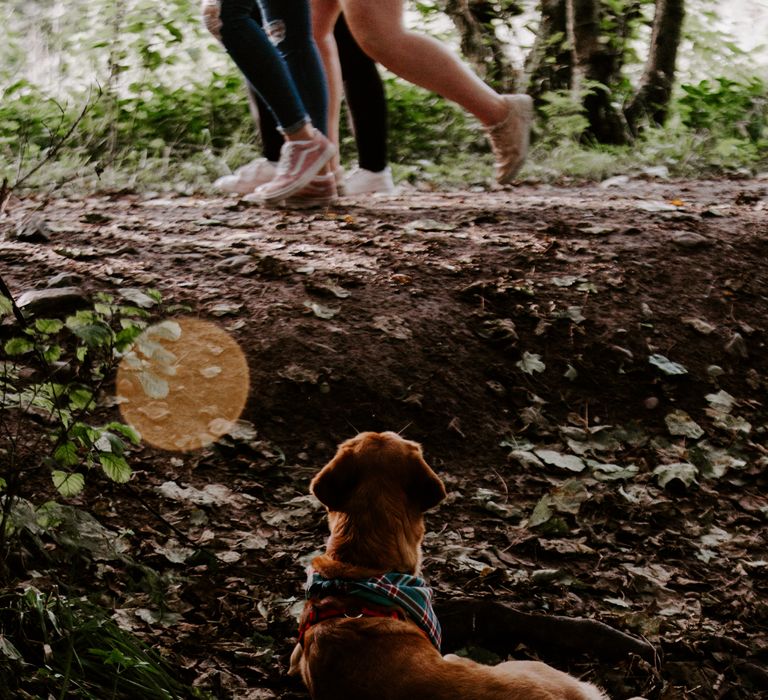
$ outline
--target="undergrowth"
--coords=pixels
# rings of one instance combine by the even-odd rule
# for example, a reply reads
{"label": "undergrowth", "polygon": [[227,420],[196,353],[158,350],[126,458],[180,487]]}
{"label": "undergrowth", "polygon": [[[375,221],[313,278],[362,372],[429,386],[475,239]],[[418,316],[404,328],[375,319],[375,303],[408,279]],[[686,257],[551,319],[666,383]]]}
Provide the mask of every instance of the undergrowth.
{"label": "undergrowth", "polygon": [[160,655],[134,636],[119,627],[103,610],[80,599],[69,599],[55,592],[45,593],[28,584],[0,596],[0,698],[81,698],[85,700],[166,700],[207,697],[200,691],[194,690],[179,680],[178,670],[171,667]]}
{"label": "undergrowth", "polygon": [[[0,108],[0,181],[5,176],[12,185],[47,157],[46,166],[25,179],[26,188],[60,188],[68,184],[78,188],[194,191],[207,189],[213,179],[260,155],[258,136],[248,111],[241,79],[235,74],[213,74],[208,82],[179,87],[136,85],[129,95],[116,100],[106,95],[83,95],[63,104],[47,98],[32,85],[21,80],[5,90]],[[548,181],[569,178],[596,180],[662,165],[672,177],[756,173],[768,167],[768,86],[757,77],[740,80],[720,78],[680,86],[671,119],[665,127],[647,128],[630,147],[611,147],[583,142],[584,116],[568,94],[548,93],[538,111],[532,151],[521,177]],[[481,125],[457,106],[390,76],[386,80],[390,125],[389,150],[397,178],[436,188],[484,186],[492,181],[492,160]],[[356,159],[354,140],[346,117],[342,119],[342,160],[351,167]],[[49,159],[52,140],[70,131],[66,146]]]}

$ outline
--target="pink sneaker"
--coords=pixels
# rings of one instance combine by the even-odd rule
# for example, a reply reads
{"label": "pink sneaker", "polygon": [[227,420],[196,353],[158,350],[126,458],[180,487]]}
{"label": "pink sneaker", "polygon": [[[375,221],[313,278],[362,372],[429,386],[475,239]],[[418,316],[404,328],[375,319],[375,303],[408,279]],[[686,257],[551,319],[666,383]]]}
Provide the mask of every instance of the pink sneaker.
{"label": "pink sneaker", "polygon": [[511,182],[523,164],[528,152],[531,125],[533,118],[533,102],[530,96],[522,94],[512,94],[503,96],[509,107],[508,115],[502,122],[487,129],[488,134],[496,161],[495,171],[496,179],[499,184],[507,184]]}
{"label": "pink sneaker", "polygon": [[287,208],[308,208],[329,206],[336,198],[338,193],[336,175],[334,172],[321,175],[317,175],[306,187],[285,200],[283,204]]}
{"label": "pink sneaker", "polygon": [[335,153],[335,145],[320,132],[315,130],[311,140],[301,141],[286,141],[282,147],[275,177],[268,183],[257,188],[249,197],[249,201],[260,201],[271,203],[283,200],[298,192],[308,185]]}

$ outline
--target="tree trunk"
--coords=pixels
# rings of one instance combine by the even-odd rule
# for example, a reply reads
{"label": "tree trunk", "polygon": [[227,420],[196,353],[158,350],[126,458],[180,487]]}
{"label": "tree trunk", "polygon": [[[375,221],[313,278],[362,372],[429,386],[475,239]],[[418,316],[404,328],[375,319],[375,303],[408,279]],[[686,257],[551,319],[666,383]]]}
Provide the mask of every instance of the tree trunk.
{"label": "tree trunk", "polygon": [[600,28],[600,0],[567,0],[567,25],[569,42],[573,50],[574,66],[572,89],[578,100],[582,99],[590,126],[588,134],[601,143],[616,144],[625,144],[628,139],[628,133],[622,116],[612,104],[610,84],[615,72],[614,68],[616,59],[610,46],[602,40]]}
{"label": "tree trunk", "polygon": [[681,36],[684,13],[684,0],[657,0],[648,57],[638,92],[625,110],[625,116],[631,132],[636,135],[640,129],[640,122],[645,115],[655,124],[663,125],[666,119],[674,80],[677,52]]}
{"label": "tree trunk", "polygon": [[541,0],[541,16],[534,45],[526,60],[527,92],[538,102],[542,94],[551,91],[565,90],[570,87],[572,78],[572,55],[567,43],[567,23],[566,0]]}
{"label": "tree trunk", "polygon": [[513,4],[500,13],[489,0],[446,0],[445,12],[452,20],[459,33],[462,53],[478,75],[500,92],[514,92],[518,81],[518,77],[505,52],[504,45],[497,37],[493,21],[498,19],[503,21],[506,15],[519,14],[519,8]]}

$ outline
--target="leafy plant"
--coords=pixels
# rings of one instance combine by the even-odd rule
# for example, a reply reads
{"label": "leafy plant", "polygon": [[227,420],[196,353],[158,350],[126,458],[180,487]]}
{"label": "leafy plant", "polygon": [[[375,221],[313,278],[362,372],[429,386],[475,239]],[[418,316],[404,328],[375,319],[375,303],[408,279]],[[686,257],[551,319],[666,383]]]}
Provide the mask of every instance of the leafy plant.
{"label": "leafy plant", "polygon": [[705,130],[725,138],[742,138],[754,142],[768,139],[768,86],[758,77],[741,80],[735,80],[723,77],[710,80],[703,80],[696,84],[682,84],[681,89],[684,93],[678,102],[682,123],[688,128],[700,131]]}
{"label": "leafy plant", "polygon": [[[134,429],[118,421],[97,422],[96,416],[100,394],[108,383],[121,356],[147,324],[148,308],[161,300],[155,291],[129,294],[144,306],[122,302],[107,294],[98,294],[92,308],[81,310],[63,319],[49,318],[26,319],[5,289],[5,294],[0,296],[0,318],[13,316],[16,322],[0,336],[3,352],[0,367],[0,421],[2,466],[0,470],[0,554],[4,563],[7,556],[8,538],[13,529],[12,517],[14,502],[47,472],[56,491],[63,497],[75,497],[85,486],[85,473],[99,471],[113,482],[124,483],[131,477],[131,469],[126,458],[128,443],[138,444],[140,437]],[[0,575],[8,575],[1,568]]]}
{"label": "leafy plant", "polygon": [[64,697],[103,700],[143,698],[154,700],[203,697],[202,693],[186,686],[162,658],[138,639],[120,628],[101,610],[81,600],[71,600],[56,593],[44,593],[31,585],[18,591],[6,593],[0,597],[0,690],[0,697]]}

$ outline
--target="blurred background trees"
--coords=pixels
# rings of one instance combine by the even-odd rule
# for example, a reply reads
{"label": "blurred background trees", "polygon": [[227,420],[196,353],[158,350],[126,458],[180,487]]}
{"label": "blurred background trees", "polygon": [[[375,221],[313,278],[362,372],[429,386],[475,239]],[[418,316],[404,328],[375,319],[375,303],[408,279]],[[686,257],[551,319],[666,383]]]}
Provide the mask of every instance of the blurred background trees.
{"label": "blurred background trees", "polygon": [[[537,145],[527,172],[538,176],[569,174],[601,177],[632,162],[667,167],[722,171],[763,168],[768,138],[768,52],[755,38],[768,35],[768,0],[737,0],[719,8],[713,0],[422,0],[409,11],[410,24],[450,40],[477,72],[501,91],[523,90],[534,96],[538,109]],[[199,184],[252,156],[257,136],[250,120],[239,74],[220,46],[201,28],[197,4],[182,0],[127,0],[97,4],[79,0],[4,0],[0,13],[6,33],[0,49],[0,179],[17,180],[48,152],[57,135],[67,134],[79,118],[66,147],[56,153],[61,177],[96,175],[107,181],[118,170],[131,175],[120,184],[137,185],[154,175]],[[486,144],[478,125],[462,112],[438,98],[387,75],[394,161],[402,164],[401,176],[419,176],[444,162],[459,179],[483,181],[490,170]],[[728,21],[734,17],[741,20],[742,33]],[[471,159],[456,160],[457,150]]]}

